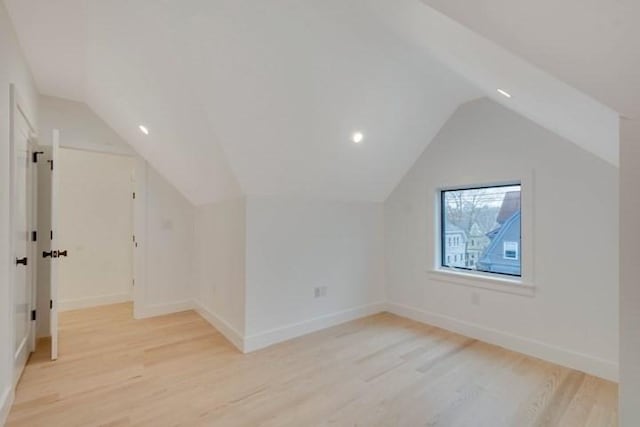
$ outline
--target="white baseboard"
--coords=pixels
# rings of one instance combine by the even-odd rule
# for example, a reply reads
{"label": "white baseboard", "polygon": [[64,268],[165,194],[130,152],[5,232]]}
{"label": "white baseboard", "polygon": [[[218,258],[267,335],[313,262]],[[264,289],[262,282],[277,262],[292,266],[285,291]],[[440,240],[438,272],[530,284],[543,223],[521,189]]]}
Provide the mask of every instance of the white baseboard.
{"label": "white baseboard", "polygon": [[159,304],[140,307],[134,305],[134,319],[141,319],[159,316],[169,314],[190,310],[194,309],[193,300],[184,300],[178,302],[166,304]]}
{"label": "white baseboard", "polygon": [[14,387],[6,387],[2,392],[0,396],[0,426],[4,426],[6,422],[12,405],[15,397],[14,392]]}
{"label": "white baseboard", "polygon": [[194,301],[193,305],[196,312],[202,316],[206,320],[240,351],[243,352],[244,342],[243,335],[239,332],[225,320],[213,312],[209,310],[196,301]]}
{"label": "white baseboard", "polygon": [[612,381],[618,382],[618,364],[613,362],[583,354],[535,340],[526,338],[461,320],[444,315],[423,310],[396,303],[387,303],[387,311],[391,313],[427,324],[435,326],[511,350],[535,357]]}
{"label": "white baseboard", "polygon": [[132,301],[132,295],[129,293],[125,293],[121,294],[116,294],[91,297],[69,300],[60,300],[58,306],[59,312],[93,307],[120,303]]}
{"label": "white baseboard", "polygon": [[296,323],[273,329],[256,334],[245,336],[244,343],[244,352],[246,353],[254,351],[310,333],[346,322],[378,313],[385,311],[385,303],[374,303],[333,313]]}
{"label": "white baseboard", "polygon": [[195,300],[192,307],[218,331],[223,335],[237,348],[244,353],[248,353],[313,332],[353,320],[385,311],[385,303],[372,304],[325,315],[297,323],[284,326],[260,333],[248,336],[244,336],[225,320],[213,312],[204,307]]}

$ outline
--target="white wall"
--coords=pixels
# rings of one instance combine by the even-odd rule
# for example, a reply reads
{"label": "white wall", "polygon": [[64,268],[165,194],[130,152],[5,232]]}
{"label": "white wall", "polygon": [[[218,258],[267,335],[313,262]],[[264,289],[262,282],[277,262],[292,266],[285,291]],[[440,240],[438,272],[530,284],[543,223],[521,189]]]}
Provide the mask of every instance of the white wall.
{"label": "white wall", "polygon": [[57,167],[59,171],[59,217],[57,234],[60,248],[68,251],[68,257],[60,259],[58,301],[60,311],[130,301],[132,297],[133,263],[133,210],[132,203],[133,181],[133,159],[129,156],[100,153],[74,149],[62,148],[60,152]]}
{"label": "white wall", "polygon": [[9,19],[4,4],[0,1],[0,119],[0,176],[0,284],[0,351],[0,425],[4,421],[10,400],[13,372],[13,346],[11,341],[13,326],[13,302],[10,297],[10,270],[13,266],[10,254],[9,242],[10,230],[10,193],[9,110],[9,88],[11,83],[15,84],[32,117],[37,121],[37,105],[38,101],[35,86],[17,41],[12,24]]}
{"label": "white wall", "polygon": [[[248,197],[247,202],[246,333],[245,350],[251,350],[343,321],[381,310],[383,298],[384,260],[383,235],[383,205],[379,203],[342,202],[278,197]],[[314,287],[327,286],[327,296],[314,299]]]}
{"label": "white wall", "polygon": [[[144,237],[140,236],[138,250],[145,251],[146,269],[144,283],[144,293],[140,300],[136,299],[136,316],[145,317],[190,308],[193,288],[195,208],[188,200],[151,167],[146,165],[146,195],[140,194],[135,203],[145,203],[146,228]],[[137,301],[143,301],[139,307]],[[138,239],[138,229],[135,235]]]}
{"label": "white wall", "polygon": [[[618,356],[618,173],[617,168],[486,98],[463,105],[454,114],[385,203],[386,281],[390,310],[521,351],[610,378],[617,378]],[[519,179],[534,172],[532,202],[533,214],[533,272],[536,289],[534,298],[443,282],[426,273],[434,266],[434,224],[436,188],[452,183],[469,184],[492,182],[497,175]],[[477,294],[479,305],[472,304],[472,294]]]}
{"label": "white wall", "polygon": [[[384,310],[384,286],[383,205],[379,203],[333,201],[284,197],[253,197],[234,199],[199,207],[196,211],[195,232],[196,247],[194,300],[197,310],[242,351],[248,352],[322,328]],[[314,287],[326,287],[326,297],[314,297]]]}
{"label": "white wall", "polygon": [[242,349],[245,327],[245,300],[246,202],[244,198],[238,198],[198,207],[196,211],[195,228],[195,298],[196,306],[200,313],[208,319],[238,347]]}
{"label": "white wall", "polygon": [[51,134],[54,129],[59,129],[63,135],[61,142],[65,147],[78,148],[86,150],[101,151],[124,154],[135,155],[134,150],[114,131],[84,103],[77,102],[49,96],[39,96],[40,119],[39,124],[43,144],[51,145]]}
{"label": "white wall", "polygon": [[637,426],[640,419],[640,288],[639,284],[640,266],[638,259],[638,242],[640,242],[640,193],[638,189],[640,185],[640,121],[622,120],[621,124],[620,209],[620,368],[620,426],[625,427]]}

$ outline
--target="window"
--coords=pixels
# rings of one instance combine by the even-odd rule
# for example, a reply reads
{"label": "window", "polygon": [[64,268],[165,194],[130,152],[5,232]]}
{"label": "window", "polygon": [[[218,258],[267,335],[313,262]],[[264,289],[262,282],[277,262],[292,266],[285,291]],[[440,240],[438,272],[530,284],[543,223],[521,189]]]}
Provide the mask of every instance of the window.
{"label": "window", "polygon": [[[487,273],[521,277],[521,184],[516,184],[487,187],[442,190],[441,195],[441,249],[440,260],[442,267],[456,268]],[[444,245],[453,238],[455,245]],[[464,262],[470,259],[475,262]]]}
{"label": "window", "polygon": [[517,260],[518,258],[518,242],[513,242],[505,241],[503,245],[503,258],[506,259]]}

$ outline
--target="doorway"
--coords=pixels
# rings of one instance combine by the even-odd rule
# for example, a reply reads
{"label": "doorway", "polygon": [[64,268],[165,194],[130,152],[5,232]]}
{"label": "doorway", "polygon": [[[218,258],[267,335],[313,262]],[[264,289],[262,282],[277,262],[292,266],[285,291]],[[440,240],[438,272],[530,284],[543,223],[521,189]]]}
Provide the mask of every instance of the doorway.
{"label": "doorway", "polygon": [[132,177],[134,160],[126,156],[87,151],[62,147],[59,153],[58,228],[58,240],[60,248],[68,251],[68,256],[59,266],[58,310],[62,312],[78,309],[131,301],[133,288],[133,210],[132,202],[133,186]]}
{"label": "doorway", "polygon": [[38,291],[39,306],[49,303],[51,317],[39,319],[38,329],[51,337],[51,359],[57,359],[59,352],[64,355],[71,348],[65,345],[64,333],[66,319],[72,318],[76,311],[121,303],[125,305],[133,319],[133,282],[134,239],[133,226],[134,158],[126,155],[64,146],[65,131],[54,130],[52,149],[47,152],[52,162],[51,171],[49,175],[51,191],[41,195],[40,199],[49,211],[39,210],[43,219],[39,225],[41,229],[51,230],[50,242],[42,243],[44,273]]}

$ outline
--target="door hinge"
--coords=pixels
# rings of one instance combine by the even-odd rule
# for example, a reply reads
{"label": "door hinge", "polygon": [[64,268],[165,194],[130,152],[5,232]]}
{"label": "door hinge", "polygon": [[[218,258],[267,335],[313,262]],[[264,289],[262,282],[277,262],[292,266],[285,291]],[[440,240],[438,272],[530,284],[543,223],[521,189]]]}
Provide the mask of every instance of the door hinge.
{"label": "door hinge", "polygon": [[37,240],[37,230],[36,232],[35,230],[31,232],[31,240],[32,242],[36,242]]}
{"label": "door hinge", "polygon": [[50,240],[53,240],[53,232],[54,231],[50,230]]}
{"label": "door hinge", "polygon": [[135,199],[136,198],[136,194],[134,191],[132,194],[132,198]]}
{"label": "door hinge", "polygon": [[50,298],[50,303],[49,306],[51,310],[53,307],[53,302]]}
{"label": "door hinge", "polygon": [[48,161],[50,165],[50,169],[52,172],[54,168],[54,164],[53,160],[47,160],[47,163]]}
{"label": "door hinge", "polygon": [[38,155],[44,154],[44,152],[42,151],[36,151],[32,153],[32,159],[33,163],[38,163]]}
{"label": "door hinge", "polygon": [[31,321],[35,321],[36,319],[36,310],[32,310],[31,313]]}

